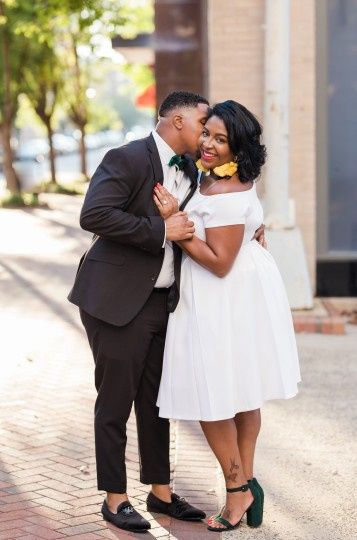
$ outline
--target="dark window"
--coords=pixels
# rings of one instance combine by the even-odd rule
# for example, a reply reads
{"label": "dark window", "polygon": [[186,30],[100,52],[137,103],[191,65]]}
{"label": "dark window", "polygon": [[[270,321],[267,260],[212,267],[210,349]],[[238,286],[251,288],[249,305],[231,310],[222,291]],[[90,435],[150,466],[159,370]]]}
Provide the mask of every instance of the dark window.
{"label": "dark window", "polygon": [[330,251],[357,251],[357,0],[329,0],[328,5],[328,135],[329,207],[330,211],[328,247]]}

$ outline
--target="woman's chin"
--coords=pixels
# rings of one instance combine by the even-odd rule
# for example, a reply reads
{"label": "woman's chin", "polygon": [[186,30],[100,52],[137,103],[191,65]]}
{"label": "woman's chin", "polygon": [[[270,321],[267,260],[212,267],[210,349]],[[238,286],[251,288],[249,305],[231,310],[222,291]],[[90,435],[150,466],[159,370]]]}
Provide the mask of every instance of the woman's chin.
{"label": "woman's chin", "polygon": [[210,170],[211,170],[216,167],[216,165],[215,161],[206,161],[201,158],[201,162],[204,168]]}

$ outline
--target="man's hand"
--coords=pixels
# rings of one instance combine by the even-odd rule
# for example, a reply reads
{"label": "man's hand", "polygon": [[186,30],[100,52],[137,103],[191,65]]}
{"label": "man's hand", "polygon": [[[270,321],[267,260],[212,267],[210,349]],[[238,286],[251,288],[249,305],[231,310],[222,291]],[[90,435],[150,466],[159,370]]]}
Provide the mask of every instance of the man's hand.
{"label": "man's hand", "polygon": [[176,241],[187,240],[192,239],[195,231],[194,224],[193,222],[188,220],[187,213],[180,211],[165,220],[166,228],[166,239],[170,241]]}
{"label": "man's hand", "polygon": [[263,224],[261,224],[259,228],[256,230],[253,238],[258,241],[260,245],[266,249],[267,247],[267,243],[265,237],[265,225]]}

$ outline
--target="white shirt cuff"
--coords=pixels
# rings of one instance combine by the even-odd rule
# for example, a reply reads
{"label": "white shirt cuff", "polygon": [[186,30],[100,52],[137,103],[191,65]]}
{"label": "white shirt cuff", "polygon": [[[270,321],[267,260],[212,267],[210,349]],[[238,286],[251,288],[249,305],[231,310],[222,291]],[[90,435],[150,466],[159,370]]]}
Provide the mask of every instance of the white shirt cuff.
{"label": "white shirt cuff", "polygon": [[165,248],[166,238],[166,224],[164,221],[165,229],[165,234],[163,244],[162,243],[162,248]]}

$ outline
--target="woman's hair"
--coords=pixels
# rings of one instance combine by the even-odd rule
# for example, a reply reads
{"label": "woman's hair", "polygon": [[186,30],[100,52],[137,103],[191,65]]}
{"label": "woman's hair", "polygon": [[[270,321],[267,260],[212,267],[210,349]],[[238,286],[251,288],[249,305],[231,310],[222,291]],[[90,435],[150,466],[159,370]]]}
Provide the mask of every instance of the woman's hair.
{"label": "woman's hair", "polygon": [[254,115],[242,105],[232,100],[228,100],[214,105],[209,113],[209,117],[216,116],[223,121],[228,133],[228,144],[233,155],[237,158],[238,170],[238,175],[241,182],[250,182],[257,178],[260,174],[261,168],[264,164],[266,159],[266,148],[261,142],[262,127]]}

